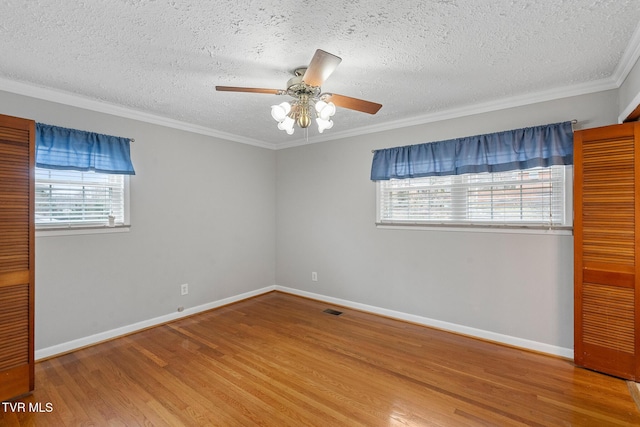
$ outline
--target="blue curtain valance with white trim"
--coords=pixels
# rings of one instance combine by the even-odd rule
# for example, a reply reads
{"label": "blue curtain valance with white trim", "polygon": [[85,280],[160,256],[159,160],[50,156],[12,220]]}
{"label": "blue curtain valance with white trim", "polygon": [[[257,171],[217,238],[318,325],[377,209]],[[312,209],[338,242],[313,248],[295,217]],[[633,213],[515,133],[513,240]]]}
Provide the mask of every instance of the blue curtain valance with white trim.
{"label": "blue curtain valance with white trim", "polygon": [[130,155],[130,139],[44,124],[36,123],[36,166],[49,169],[88,171],[93,171],[102,173],[135,175]]}
{"label": "blue curtain valance with white trim", "polygon": [[573,164],[573,132],[571,122],[553,124],[519,129],[442,141],[378,150],[374,154],[370,178],[374,181],[432,176],[457,175],[468,173],[495,172]]}

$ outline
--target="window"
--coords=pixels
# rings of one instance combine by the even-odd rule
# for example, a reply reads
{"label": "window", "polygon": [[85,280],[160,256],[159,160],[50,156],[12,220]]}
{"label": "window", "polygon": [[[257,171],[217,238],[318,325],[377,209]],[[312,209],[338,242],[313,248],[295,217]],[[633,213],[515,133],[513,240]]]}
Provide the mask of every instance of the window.
{"label": "window", "polygon": [[570,228],[572,221],[572,191],[573,137],[572,121],[412,145],[375,150],[371,170],[371,179],[377,183],[377,223],[382,224],[406,224],[460,226],[491,226],[527,228]]}
{"label": "window", "polygon": [[35,202],[35,222],[38,229],[69,227],[101,227],[109,225],[109,215],[114,216],[114,226],[129,225],[128,210],[128,188],[129,180],[128,175],[100,173],[89,171],[61,170],[46,169],[36,167]]}
{"label": "window", "polygon": [[112,136],[40,123],[36,123],[35,213],[35,224],[41,235],[101,233],[115,231],[128,231],[129,221],[129,175],[135,175],[130,155],[130,143],[132,139]]}
{"label": "window", "polygon": [[503,172],[424,177],[418,178],[382,180],[377,182],[377,222],[382,224],[454,225],[498,225],[502,226],[560,228],[570,226],[572,222],[571,179],[571,166],[558,165],[544,168],[536,168]]}

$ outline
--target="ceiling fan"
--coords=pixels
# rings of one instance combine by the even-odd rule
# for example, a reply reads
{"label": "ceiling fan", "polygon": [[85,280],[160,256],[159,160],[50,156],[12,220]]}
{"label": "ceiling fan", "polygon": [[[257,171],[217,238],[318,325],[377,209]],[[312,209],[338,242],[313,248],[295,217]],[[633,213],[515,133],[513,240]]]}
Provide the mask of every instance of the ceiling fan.
{"label": "ceiling fan", "polygon": [[308,67],[295,69],[294,76],[287,83],[287,89],[250,88],[244,87],[216,86],[217,91],[243,92],[282,95],[289,95],[295,99],[290,102],[284,102],[271,107],[271,115],[278,123],[278,128],[285,131],[290,135],[294,133],[294,124],[304,129],[309,127],[313,118],[315,118],[320,133],[334,125],[331,117],[336,113],[336,106],[371,114],[376,114],[383,105],[372,102],[337,94],[321,92],[321,86],[341,62],[341,58],[325,51],[317,49]]}

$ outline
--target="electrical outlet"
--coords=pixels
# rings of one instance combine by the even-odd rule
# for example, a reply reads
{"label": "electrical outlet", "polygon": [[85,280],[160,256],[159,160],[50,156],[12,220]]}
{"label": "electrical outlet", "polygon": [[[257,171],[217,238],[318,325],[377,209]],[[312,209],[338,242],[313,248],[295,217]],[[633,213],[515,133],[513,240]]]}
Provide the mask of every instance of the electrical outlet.
{"label": "electrical outlet", "polygon": [[181,284],[180,287],[181,295],[183,295],[183,296],[188,294],[188,284]]}
{"label": "electrical outlet", "polygon": [[317,272],[312,272],[311,275],[311,280],[315,282],[319,281],[318,280],[318,276]]}

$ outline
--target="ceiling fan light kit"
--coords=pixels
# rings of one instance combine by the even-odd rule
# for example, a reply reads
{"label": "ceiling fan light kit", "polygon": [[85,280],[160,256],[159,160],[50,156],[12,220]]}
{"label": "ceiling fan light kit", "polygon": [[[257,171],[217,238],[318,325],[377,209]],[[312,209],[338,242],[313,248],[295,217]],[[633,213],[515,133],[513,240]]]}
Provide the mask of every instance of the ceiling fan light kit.
{"label": "ceiling fan light kit", "polygon": [[298,100],[294,101],[292,106],[289,102],[284,102],[280,104],[271,106],[271,115],[278,123],[278,129],[286,131],[290,135],[294,133],[293,125],[297,123],[300,128],[306,128],[310,126],[312,117],[315,117],[319,133],[323,133],[324,130],[329,129],[333,126],[333,121],[329,119],[336,113],[336,106],[332,103],[327,103],[321,100],[312,99],[302,95]]}
{"label": "ceiling fan light kit", "polygon": [[334,123],[330,118],[335,115],[337,106],[371,114],[375,114],[383,105],[342,95],[327,93],[321,93],[321,85],[331,74],[341,62],[341,58],[319,49],[315,53],[308,68],[299,68],[294,71],[295,76],[288,81],[286,90],[258,88],[216,86],[216,91],[225,91],[259,93],[265,94],[288,95],[295,99],[290,102],[284,102],[271,106],[271,115],[278,123],[277,127],[291,136],[294,132],[295,123],[303,129],[308,128],[315,117],[319,133],[332,128]]}

